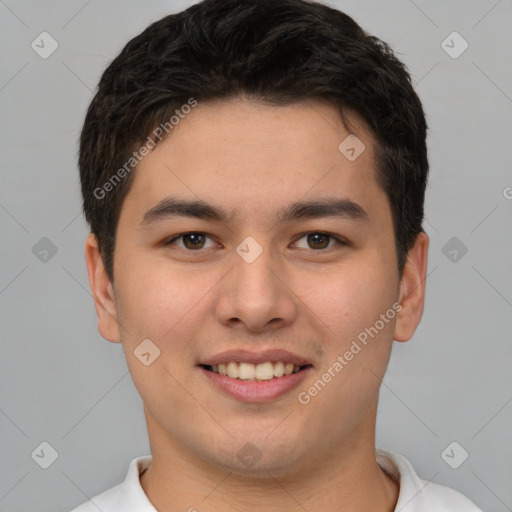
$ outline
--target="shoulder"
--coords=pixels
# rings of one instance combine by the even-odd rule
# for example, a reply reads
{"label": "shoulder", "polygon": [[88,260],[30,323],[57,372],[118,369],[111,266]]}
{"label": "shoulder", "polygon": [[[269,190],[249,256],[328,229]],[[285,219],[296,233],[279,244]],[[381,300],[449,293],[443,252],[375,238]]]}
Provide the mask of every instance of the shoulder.
{"label": "shoulder", "polygon": [[103,512],[116,512],[119,510],[117,507],[124,486],[123,484],[119,484],[95,496],[90,500],[80,505],[70,512],[98,512],[99,509]]}
{"label": "shoulder", "polygon": [[407,459],[399,453],[377,449],[377,461],[380,467],[393,478],[399,481],[400,487],[399,495],[395,510],[403,512],[483,512],[474,503],[461,493],[449,487],[424,480],[418,476]]}
{"label": "shoulder", "polygon": [[95,496],[91,499],[75,508],[70,512],[97,512],[100,510],[103,512],[156,512],[154,508],[149,501],[140,484],[139,475],[141,471],[150,465],[151,459],[150,455],[136,457],[130,462],[126,478],[123,482]]}
{"label": "shoulder", "polygon": [[430,508],[427,510],[433,510],[441,512],[483,512],[472,501],[458,491],[448,487],[423,480],[420,480],[424,486],[423,491]]}

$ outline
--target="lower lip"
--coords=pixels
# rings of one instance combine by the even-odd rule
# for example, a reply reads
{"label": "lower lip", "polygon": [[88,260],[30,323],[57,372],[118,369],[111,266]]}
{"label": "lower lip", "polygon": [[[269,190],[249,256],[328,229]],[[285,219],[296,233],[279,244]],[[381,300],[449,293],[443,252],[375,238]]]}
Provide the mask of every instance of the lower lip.
{"label": "lower lip", "polygon": [[238,400],[250,402],[269,402],[278,398],[288,393],[298,386],[305,378],[312,368],[310,366],[296,373],[263,381],[244,381],[239,379],[235,379],[207,370],[202,367],[198,367],[208,379],[219,389],[226,394]]}

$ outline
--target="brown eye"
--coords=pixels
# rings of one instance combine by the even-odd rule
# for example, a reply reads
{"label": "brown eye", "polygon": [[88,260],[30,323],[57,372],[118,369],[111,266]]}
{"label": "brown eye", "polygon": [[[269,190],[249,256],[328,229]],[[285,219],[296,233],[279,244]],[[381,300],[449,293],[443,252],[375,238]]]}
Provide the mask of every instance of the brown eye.
{"label": "brown eye", "polygon": [[204,236],[200,234],[196,233],[193,233],[189,234],[183,235],[183,240],[184,246],[188,249],[196,249],[201,248],[204,244]]}
{"label": "brown eye", "polygon": [[[336,236],[332,235],[328,233],[318,232],[311,232],[300,237],[296,243],[300,240],[307,238],[306,247],[300,245],[297,247],[308,249],[319,250],[331,248],[333,245],[337,245],[342,246],[349,245],[344,240]],[[332,241],[335,244],[331,244]]]}
{"label": "brown eye", "polygon": [[312,233],[307,236],[308,243],[311,248],[318,249],[322,249],[326,248],[329,244],[330,239],[329,235],[322,233]]}
{"label": "brown eye", "polygon": [[[205,245],[206,240],[210,238],[202,233],[194,232],[188,232],[174,237],[165,243],[166,246],[171,245],[178,245],[180,248],[191,251],[198,250],[206,248]],[[181,239],[181,244],[175,243]],[[208,247],[211,247],[216,244],[212,244]]]}

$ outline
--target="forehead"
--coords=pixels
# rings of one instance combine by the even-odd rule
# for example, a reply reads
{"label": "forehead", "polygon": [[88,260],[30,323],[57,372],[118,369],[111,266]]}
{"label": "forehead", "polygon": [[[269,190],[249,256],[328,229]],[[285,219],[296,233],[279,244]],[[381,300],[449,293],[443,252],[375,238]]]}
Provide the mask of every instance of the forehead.
{"label": "forehead", "polygon": [[232,99],[199,104],[180,120],[167,138],[159,143],[155,149],[138,164],[130,191],[125,200],[126,208],[137,211],[139,221],[145,212],[167,196],[200,199],[220,206],[234,217],[252,217],[270,213],[274,205],[276,210],[282,210],[285,205],[300,199],[319,199],[334,196],[365,204],[364,208],[370,213],[386,207],[386,198],[375,180],[374,141],[363,122],[351,112],[348,117],[350,128],[357,136],[351,135],[335,106],[317,101],[306,101],[284,106],[270,106],[255,100]]}

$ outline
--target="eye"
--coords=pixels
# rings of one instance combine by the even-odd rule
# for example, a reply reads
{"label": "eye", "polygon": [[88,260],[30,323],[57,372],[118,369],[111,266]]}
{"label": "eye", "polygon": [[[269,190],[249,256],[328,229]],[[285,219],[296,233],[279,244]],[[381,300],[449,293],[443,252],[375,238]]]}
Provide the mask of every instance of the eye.
{"label": "eye", "polygon": [[[178,240],[182,239],[180,247],[179,243],[178,246],[182,249],[194,251],[194,250],[205,249],[205,240],[212,239],[204,234],[205,233],[196,232],[183,233],[185,234],[178,235],[170,239],[164,243],[165,246],[172,245],[177,245],[174,243]],[[215,243],[212,243],[211,247],[215,246]]]}
{"label": "eye", "polygon": [[298,240],[305,238],[307,239],[307,243],[311,247],[302,247],[307,249],[311,248],[315,250],[330,248],[330,242],[332,241],[336,244],[344,246],[349,244],[337,236],[322,232],[311,232],[300,237]]}
{"label": "eye", "polygon": [[[201,232],[189,232],[175,236],[164,242],[164,246],[176,245],[181,249],[188,251],[196,251],[213,247],[217,245],[212,238]],[[322,232],[310,232],[301,236],[294,244],[296,247],[299,240],[306,239],[308,246],[299,248],[318,250],[332,248],[333,245],[347,246],[349,243],[334,235]],[[211,241],[210,245],[205,245],[207,240]]]}

